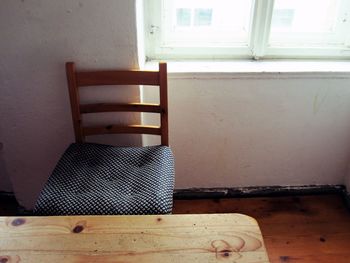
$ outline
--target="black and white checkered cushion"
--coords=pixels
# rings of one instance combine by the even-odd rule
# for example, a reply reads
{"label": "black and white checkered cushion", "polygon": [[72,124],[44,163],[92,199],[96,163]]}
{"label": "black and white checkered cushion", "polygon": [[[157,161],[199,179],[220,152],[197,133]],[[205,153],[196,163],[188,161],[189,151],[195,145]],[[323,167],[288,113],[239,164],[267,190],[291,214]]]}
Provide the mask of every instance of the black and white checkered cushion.
{"label": "black and white checkered cushion", "polygon": [[75,143],[70,145],[58,163],[40,195],[34,209],[35,215],[95,215],[118,214],[163,214],[170,213],[172,209],[172,199],[174,184],[174,162],[172,153],[169,147],[163,146],[137,147],[117,147],[106,145],[87,143],[80,144]]}

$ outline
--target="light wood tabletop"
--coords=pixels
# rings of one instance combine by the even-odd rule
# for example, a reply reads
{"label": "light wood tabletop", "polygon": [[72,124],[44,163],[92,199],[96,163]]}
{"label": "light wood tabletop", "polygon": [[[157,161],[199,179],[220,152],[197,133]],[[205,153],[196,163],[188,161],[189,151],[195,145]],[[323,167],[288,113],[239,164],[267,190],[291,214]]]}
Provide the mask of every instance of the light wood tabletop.
{"label": "light wood tabletop", "polygon": [[0,217],[0,263],[35,262],[172,262],[202,262],[219,262],[258,263],[269,262],[261,233],[258,224],[253,218],[240,214],[202,214],[198,215],[122,216],[72,216],[50,217]]}

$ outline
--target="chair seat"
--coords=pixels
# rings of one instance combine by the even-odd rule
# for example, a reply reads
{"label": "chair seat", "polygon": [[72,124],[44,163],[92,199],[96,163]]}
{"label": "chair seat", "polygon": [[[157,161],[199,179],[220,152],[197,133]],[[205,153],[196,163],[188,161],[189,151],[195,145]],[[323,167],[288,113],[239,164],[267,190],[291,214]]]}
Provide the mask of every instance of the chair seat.
{"label": "chair seat", "polygon": [[75,143],[70,145],[58,163],[40,195],[34,209],[35,215],[79,215],[158,214],[164,214],[171,213],[172,207],[172,198],[174,186],[174,165],[173,156],[169,147],[165,146],[135,147],[118,147],[106,145],[87,143]]}

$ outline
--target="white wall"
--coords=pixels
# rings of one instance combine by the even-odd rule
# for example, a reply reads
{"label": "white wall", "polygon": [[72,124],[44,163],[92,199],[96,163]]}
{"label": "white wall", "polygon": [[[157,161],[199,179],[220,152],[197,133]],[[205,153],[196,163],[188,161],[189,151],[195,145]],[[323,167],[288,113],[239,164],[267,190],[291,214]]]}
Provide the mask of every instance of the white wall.
{"label": "white wall", "polygon": [[[350,155],[350,74],[319,73],[313,74],[284,73],[280,74],[264,73],[241,74],[227,73],[177,74],[170,74],[169,86],[170,110],[170,142],[176,157],[176,188],[201,187],[223,187],[279,185],[338,184],[343,184]],[[150,101],[154,94],[146,90],[145,101]]]}
{"label": "white wall", "polygon": [[5,163],[2,148],[3,150],[3,146],[0,142],[0,191],[11,192],[13,191],[11,182],[9,177],[7,171]]}
{"label": "white wall", "polygon": [[[58,1],[36,0],[2,0],[0,6],[0,87],[1,91],[0,102],[0,141],[3,145],[0,166],[1,178],[10,178],[18,201],[27,208],[32,207],[43,185],[63,151],[74,140],[64,66],[65,61],[74,61],[85,68],[137,68],[137,58],[135,8],[134,1],[114,0],[62,0]],[[109,91],[108,97],[114,96],[117,100],[124,101],[139,100],[139,89],[134,87],[130,92],[123,88],[117,91]],[[110,142],[117,144],[123,143],[140,144],[140,136],[128,137],[123,136],[119,141],[109,139]],[[139,116],[130,115],[122,121],[129,122],[137,121]]]}

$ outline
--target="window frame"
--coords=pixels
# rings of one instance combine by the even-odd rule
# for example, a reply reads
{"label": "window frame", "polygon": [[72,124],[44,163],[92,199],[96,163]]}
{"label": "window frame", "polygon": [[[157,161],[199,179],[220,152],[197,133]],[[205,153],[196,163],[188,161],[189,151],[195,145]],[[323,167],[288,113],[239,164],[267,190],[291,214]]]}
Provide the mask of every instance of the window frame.
{"label": "window frame", "polygon": [[163,46],[161,43],[162,36],[161,30],[163,3],[164,0],[148,0],[144,2],[144,27],[145,47],[146,61],[166,59],[171,60],[223,60],[246,59],[252,59],[256,60],[263,59],[334,59],[345,60],[350,59],[350,27],[347,33],[348,40],[347,46],[335,47],[304,48],[298,47],[269,47],[269,41],[271,24],[274,4],[274,0],[253,0],[252,14],[249,38],[247,46],[235,47],[185,47]]}

